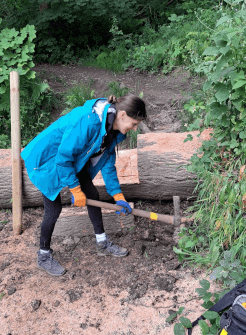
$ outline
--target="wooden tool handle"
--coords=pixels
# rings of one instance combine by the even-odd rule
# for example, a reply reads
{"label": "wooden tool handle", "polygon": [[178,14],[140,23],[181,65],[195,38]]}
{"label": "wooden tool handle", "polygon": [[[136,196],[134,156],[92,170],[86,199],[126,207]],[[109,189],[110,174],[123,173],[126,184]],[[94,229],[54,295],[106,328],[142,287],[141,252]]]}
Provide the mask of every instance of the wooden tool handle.
{"label": "wooden tool handle", "polygon": [[[132,209],[132,214],[134,215],[143,217],[163,222],[170,224],[173,224],[174,222],[174,218],[173,216],[160,214],[155,213],[137,209]],[[87,205],[89,205],[97,207],[105,208],[117,211],[120,211],[122,208],[122,206],[119,206],[115,204],[108,203],[95,200],[87,199],[86,202]]]}

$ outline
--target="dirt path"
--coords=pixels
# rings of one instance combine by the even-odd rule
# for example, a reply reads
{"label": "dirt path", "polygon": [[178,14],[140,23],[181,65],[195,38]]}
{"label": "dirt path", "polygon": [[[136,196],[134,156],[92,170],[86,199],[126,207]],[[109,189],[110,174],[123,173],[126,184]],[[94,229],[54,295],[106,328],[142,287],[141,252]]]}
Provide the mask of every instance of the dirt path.
{"label": "dirt path", "polygon": [[146,103],[148,117],[147,124],[152,131],[161,132],[177,132],[181,129],[178,115],[181,110],[182,103],[186,100],[195,89],[201,86],[201,79],[191,77],[190,73],[182,69],[178,69],[168,76],[164,75],[150,74],[139,74],[137,71],[131,70],[123,74],[115,74],[109,71],[98,69],[79,66],[73,66],[51,65],[37,65],[34,69],[43,79],[47,80],[51,88],[56,92],[63,92],[74,84],[81,82],[85,84],[93,82],[92,87],[95,91],[95,97],[103,97],[108,90],[108,84],[112,82],[117,81],[121,86],[129,88],[133,94],[138,94],[143,91],[143,97]]}
{"label": "dirt path", "polygon": [[[0,214],[0,271],[0,335],[46,335],[53,334],[76,335],[153,335],[158,334],[169,335],[173,334],[173,324],[167,323],[166,318],[180,307],[185,306],[184,315],[192,320],[204,312],[195,290],[199,285],[199,281],[206,276],[203,272],[182,267],[173,251],[175,243],[173,238],[174,228],[159,222],[153,222],[147,219],[135,217],[135,228],[110,236],[116,244],[126,247],[129,251],[129,256],[123,259],[113,258],[98,258],[95,251],[95,237],[54,237],[52,242],[55,258],[68,270],[63,277],[52,277],[36,269],[36,253],[39,243],[40,226],[44,208],[30,208],[23,211],[23,234],[15,237],[12,230],[12,212],[2,210]],[[94,87],[98,96],[107,90],[107,84],[111,81],[116,80],[139,93],[143,90],[149,113],[149,124],[154,131],[163,131],[163,127],[172,126],[177,120],[177,110],[184,96],[180,89],[189,92],[196,83],[185,72],[166,77],[139,74],[132,72],[115,76],[106,71],[74,66],[70,67],[44,65],[35,68],[48,80],[51,87],[57,92],[65,91],[64,83],[69,86],[76,80],[95,80]],[[172,203],[139,200],[134,207],[165,214],[173,214]],[[189,205],[189,202],[183,202],[181,208],[182,214]],[[201,334],[197,328],[193,335]]]}

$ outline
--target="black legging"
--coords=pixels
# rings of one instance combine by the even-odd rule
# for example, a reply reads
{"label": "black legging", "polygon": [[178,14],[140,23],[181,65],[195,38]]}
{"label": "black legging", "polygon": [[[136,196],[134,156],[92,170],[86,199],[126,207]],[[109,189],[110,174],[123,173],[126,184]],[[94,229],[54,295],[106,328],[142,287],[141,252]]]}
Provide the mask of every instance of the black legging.
{"label": "black legging", "polygon": [[[52,201],[43,195],[44,207],[44,215],[43,220],[41,224],[40,249],[49,250],[50,248],[51,239],[55,224],[60,214],[62,209],[60,193],[56,199]],[[99,200],[99,194],[91,179],[89,174],[87,170],[87,165],[77,174],[81,187],[81,189],[85,194],[87,198],[95,200]],[[100,234],[104,233],[104,229],[103,225],[101,208],[92,206],[87,206],[89,216],[94,228],[95,234]]]}

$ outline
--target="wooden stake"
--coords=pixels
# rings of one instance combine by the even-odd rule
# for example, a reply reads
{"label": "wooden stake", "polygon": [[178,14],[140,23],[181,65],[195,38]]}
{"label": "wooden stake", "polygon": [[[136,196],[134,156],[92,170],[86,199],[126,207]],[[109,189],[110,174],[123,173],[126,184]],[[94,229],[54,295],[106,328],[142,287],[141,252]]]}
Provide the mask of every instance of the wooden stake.
{"label": "wooden stake", "polygon": [[15,235],[19,235],[21,233],[22,225],[22,181],[21,158],[20,154],[21,150],[21,143],[20,120],[20,106],[19,83],[19,73],[13,70],[10,74],[10,97],[11,119],[11,136],[12,158],[12,202],[13,224],[13,230]]}
{"label": "wooden stake", "polygon": [[174,212],[174,226],[180,226],[181,220],[182,222],[180,215],[180,197],[178,196],[173,196]]}

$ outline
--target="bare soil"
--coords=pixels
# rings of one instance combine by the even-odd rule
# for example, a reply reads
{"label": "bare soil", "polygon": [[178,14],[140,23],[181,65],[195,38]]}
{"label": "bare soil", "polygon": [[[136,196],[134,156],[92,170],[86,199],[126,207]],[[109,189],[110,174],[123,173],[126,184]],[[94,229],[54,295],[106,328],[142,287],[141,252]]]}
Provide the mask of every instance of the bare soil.
{"label": "bare soil", "polygon": [[[185,307],[184,316],[194,320],[204,312],[195,290],[199,285],[199,280],[206,277],[205,271],[185,267],[180,263],[173,249],[177,242],[177,232],[172,226],[143,218],[135,217],[135,225],[133,229],[109,235],[115,244],[125,247],[129,250],[129,255],[123,258],[109,257],[97,257],[94,236],[84,237],[53,237],[52,244],[55,258],[68,270],[62,277],[53,277],[36,268],[36,254],[39,244],[40,226],[43,214],[43,207],[23,209],[23,233],[18,236],[13,235],[12,222],[12,214],[10,210],[1,210],[0,215],[0,330],[0,335],[44,335],[53,334],[76,335],[138,335],[173,334],[174,323],[166,323],[166,318],[181,306]],[[148,126],[154,131],[163,131],[178,121],[178,111],[185,97],[200,82],[183,71],[165,77],[154,75],[141,74],[131,71],[116,76],[110,72],[77,66],[62,66],[40,65],[35,68],[58,94],[77,81],[94,79],[95,96],[101,96],[107,89],[107,84],[111,81],[116,80],[138,93],[143,91],[149,117]],[[134,207],[159,213],[173,215],[173,203],[161,201],[143,201],[139,200]],[[181,203],[181,214],[185,216],[185,211],[191,204],[188,200]],[[199,329],[194,329],[194,335],[200,334]],[[59,116],[60,111],[56,111],[54,118]],[[212,291],[217,288],[212,284]]]}
{"label": "bare soil", "polygon": [[[121,87],[126,87],[133,93],[138,95],[143,91],[143,98],[146,103],[147,109],[147,124],[151,131],[160,132],[179,132],[181,127],[180,119],[180,115],[184,101],[191,97],[191,93],[201,86],[202,79],[198,77],[192,77],[189,71],[180,68],[169,75],[162,75],[146,73],[141,74],[134,70],[130,70],[122,74],[116,74],[109,71],[76,65],[65,66],[61,65],[53,65],[46,64],[42,65],[37,65],[34,69],[42,79],[46,80],[52,89],[57,93],[62,93],[76,83],[90,84],[95,92],[95,97],[107,97],[108,88],[108,84],[114,82],[118,82]],[[63,104],[54,114],[55,120],[59,115],[64,108]]]}

